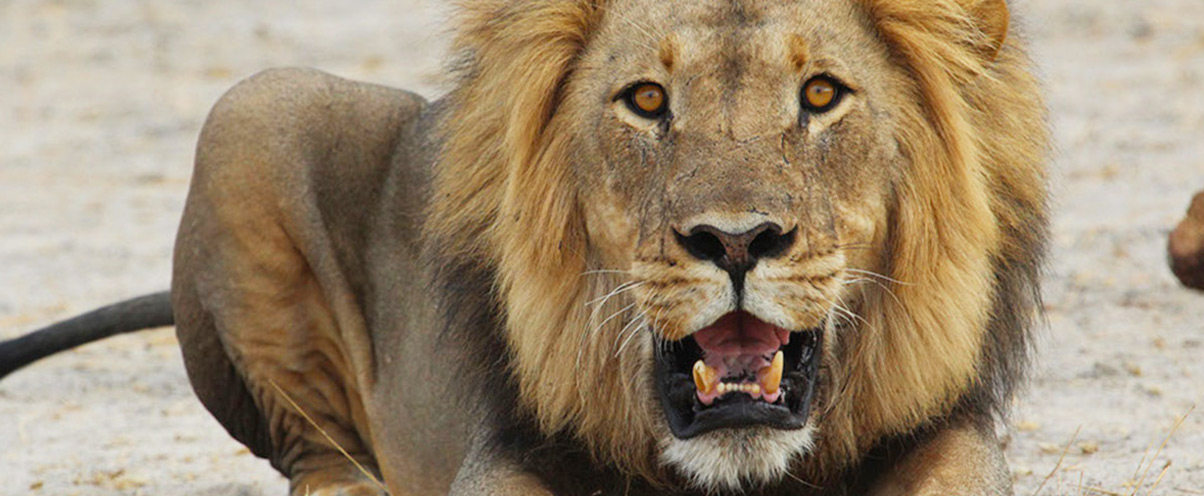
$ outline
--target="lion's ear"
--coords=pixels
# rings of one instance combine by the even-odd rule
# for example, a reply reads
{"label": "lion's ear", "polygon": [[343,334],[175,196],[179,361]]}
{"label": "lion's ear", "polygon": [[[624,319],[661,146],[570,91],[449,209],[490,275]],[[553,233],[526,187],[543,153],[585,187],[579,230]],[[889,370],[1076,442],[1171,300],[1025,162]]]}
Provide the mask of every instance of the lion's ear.
{"label": "lion's ear", "polygon": [[1010,13],[1006,0],[957,0],[979,28],[985,37],[984,53],[988,60],[994,60],[1004,45],[1008,34],[1010,22]]}

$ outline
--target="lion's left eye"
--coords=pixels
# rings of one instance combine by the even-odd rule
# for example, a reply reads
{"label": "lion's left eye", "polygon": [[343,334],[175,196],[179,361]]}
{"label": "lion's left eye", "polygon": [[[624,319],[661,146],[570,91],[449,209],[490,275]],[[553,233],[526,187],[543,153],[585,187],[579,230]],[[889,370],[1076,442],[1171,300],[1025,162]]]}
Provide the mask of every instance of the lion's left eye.
{"label": "lion's left eye", "polygon": [[827,76],[816,76],[805,83],[802,90],[802,104],[805,110],[812,113],[824,113],[834,108],[842,99],[846,90],[840,83]]}
{"label": "lion's left eye", "polygon": [[663,87],[655,83],[645,82],[633,85],[620,95],[630,110],[640,116],[649,119],[658,119],[665,115],[668,107],[668,98]]}

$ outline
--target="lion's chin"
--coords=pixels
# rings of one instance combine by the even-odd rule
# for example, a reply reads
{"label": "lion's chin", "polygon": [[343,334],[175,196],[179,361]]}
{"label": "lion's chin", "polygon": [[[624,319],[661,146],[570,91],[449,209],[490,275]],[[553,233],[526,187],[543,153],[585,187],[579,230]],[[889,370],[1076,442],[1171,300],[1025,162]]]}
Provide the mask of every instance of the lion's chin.
{"label": "lion's chin", "polygon": [[794,430],[783,430],[766,427],[756,427],[716,430],[688,439],[681,439],[670,435],[662,443],[661,462],[676,469],[685,476],[691,485],[710,492],[725,491],[740,491],[766,485],[780,480],[786,476],[793,461],[810,451],[813,445],[813,427],[809,425],[805,428]]}

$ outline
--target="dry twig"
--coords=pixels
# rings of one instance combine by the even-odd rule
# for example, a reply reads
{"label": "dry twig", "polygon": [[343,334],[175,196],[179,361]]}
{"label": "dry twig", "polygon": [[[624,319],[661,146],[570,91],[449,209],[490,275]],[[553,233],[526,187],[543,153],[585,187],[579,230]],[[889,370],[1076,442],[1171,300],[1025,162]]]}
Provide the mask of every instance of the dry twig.
{"label": "dry twig", "polygon": [[388,489],[371,473],[355,459],[341,446],[320,426],[280,387],[273,380],[268,381],[274,389],[283,396],[288,403],[311,425],[365,476],[383,491],[388,492]]}
{"label": "dry twig", "polygon": [[1078,435],[1081,429],[1081,424],[1074,433],[1063,449],[1055,467],[1051,471],[1044,479],[1031,496],[1038,496],[1046,484],[1057,472],[1060,468],[1071,446],[1077,438]]}
{"label": "dry twig", "polygon": [[[1141,477],[1131,491],[1128,496],[1135,496],[1140,489],[1144,484],[1149,472],[1155,461],[1177,431],[1194,410],[1194,404],[1185,414],[1177,419],[1171,430],[1147,465]],[[1163,475],[1165,475],[1165,471],[1169,466],[1169,462],[1164,469]],[[1161,480],[1162,476],[1157,479]],[[1157,483],[1153,486],[1156,487]]]}

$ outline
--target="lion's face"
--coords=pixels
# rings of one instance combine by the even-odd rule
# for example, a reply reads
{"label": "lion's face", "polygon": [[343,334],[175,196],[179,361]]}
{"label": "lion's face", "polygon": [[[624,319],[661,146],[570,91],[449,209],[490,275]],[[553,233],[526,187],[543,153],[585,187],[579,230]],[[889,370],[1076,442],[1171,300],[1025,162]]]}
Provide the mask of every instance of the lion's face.
{"label": "lion's face", "polygon": [[444,258],[487,270],[503,317],[506,356],[521,404],[545,434],[571,434],[606,462],[661,482],[667,466],[702,487],[723,488],[769,483],[802,472],[820,477],[855,461],[883,437],[908,432],[976,394],[985,407],[1002,402],[1024,362],[1007,359],[1023,353],[1045,229],[1042,104],[1022,53],[1006,36],[1009,16],[1004,0],[695,0],[481,0],[466,4],[457,46],[466,56],[460,88],[453,95],[428,231]]}
{"label": "lion's face", "polygon": [[859,303],[854,284],[880,269],[889,197],[901,157],[891,135],[892,102],[903,97],[884,84],[887,52],[850,2],[744,3],[743,8],[726,0],[675,4],[639,1],[614,6],[569,84],[564,110],[589,122],[575,139],[574,166],[593,268],[622,271],[616,291],[597,314],[623,324],[618,339],[646,341],[648,346],[626,345],[622,353],[644,354],[665,420],[662,458],[704,483],[733,485],[743,479],[763,480],[781,474],[792,457],[806,451],[818,417],[825,333],[843,332]]}

